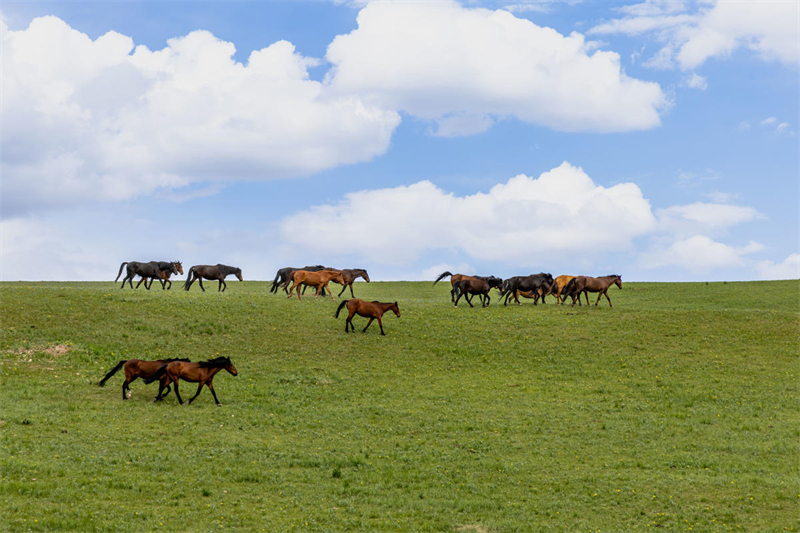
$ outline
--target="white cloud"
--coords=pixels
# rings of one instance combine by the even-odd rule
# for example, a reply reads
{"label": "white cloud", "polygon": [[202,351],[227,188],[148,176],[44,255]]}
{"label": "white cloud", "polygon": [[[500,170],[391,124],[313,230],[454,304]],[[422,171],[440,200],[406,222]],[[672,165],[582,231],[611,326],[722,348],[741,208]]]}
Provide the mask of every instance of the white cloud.
{"label": "white cloud", "polygon": [[765,280],[792,279],[796,279],[800,278],[800,254],[795,253],[790,255],[782,262],[777,264],[772,261],[767,260],[757,263],[756,268],[761,278]]}
{"label": "white cloud", "polygon": [[334,93],[340,95],[360,94],[369,102],[380,107],[405,111],[419,118],[439,122],[444,136],[481,131],[494,119],[509,117],[563,131],[593,131],[604,132],[648,129],[660,125],[659,112],[669,104],[658,84],[628,77],[621,68],[619,54],[595,50],[596,43],[586,42],[582,34],[563,35],[502,10],[466,8],[453,1],[436,2],[372,2],[358,14],[358,28],[347,35],[338,35],[328,48],[326,57],[334,66],[326,79]]}
{"label": "white cloud", "polygon": [[0,21],[3,72],[2,85],[3,212],[6,217],[40,207],[91,200],[121,200],[163,188],[176,188],[195,182],[272,178],[307,174],[339,165],[365,161],[385,152],[400,117],[396,112],[365,104],[355,95],[331,97],[323,84],[309,79],[308,69],[319,61],[299,55],[292,44],[283,40],[251,53],[245,64],[233,61],[234,45],[201,30],[168,41],[166,49],[152,51],[113,31],[93,40],[54,16],[34,19],[26,30],[11,31]]}
{"label": "white cloud", "polygon": [[708,86],[706,78],[695,73],[693,73],[685,82],[688,87],[700,90],[706,90]]}
{"label": "white cloud", "polygon": [[752,242],[742,247],[734,247],[723,244],[701,235],[696,235],[689,238],[675,241],[666,250],[651,251],[644,254],[641,259],[643,264],[646,268],[656,268],[668,266],[674,266],[683,268],[691,272],[705,272],[719,268],[740,267],[745,265],[743,256],[763,249],[762,245]]}
{"label": "white cloud", "polygon": [[[583,170],[566,162],[536,178],[520,175],[493,187],[489,192],[460,197],[444,192],[429,181],[422,181],[408,186],[350,193],[339,204],[318,206],[285,219],[280,228],[284,240],[322,252],[354,254],[382,264],[411,263],[424,252],[445,249],[459,251],[475,259],[499,261],[524,266],[541,262],[543,254],[576,253],[600,253],[630,249],[632,239],[653,230],[655,223],[649,203],[634,183],[624,183],[608,188],[596,185]],[[292,237],[298,234],[315,235],[315,239],[298,242]]]}
{"label": "white cloud", "polygon": [[765,218],[762,214],[753,208],[749,207],[717,203],[703,203],[699,202],[690,205],[674,206],[656,211],[660,228],[679,232],[678,228],[691,228],[690,231],[696,231],[701,228],[706,230],[713,229],[725,229],[746,222]]}
{"label": "white cloud", "polygon": [[[624,33],[630,35],[654,33],[657,39],[667,42],[668,46],[662,49],[661,55],[669,54],[671,61],[673,57],[682,70],[694,70],[711,57],[724,57],[741,48],[750,49],[765,61],[774,61],[796,66],[800,57],[800,33],[797,25],[799,5],[795,0],[776,0],[767,2],[727,1],[718,1],[712,4],[700,3],[694,12],[688,14],[689,7],[682,3],[675,3],[669,9],[664,2],[647,2],[630,6],[624,11],[627,16],[600,24],[589,30],[590,34]],[[653,65],[667,65],[666,57],[660,57]]]}

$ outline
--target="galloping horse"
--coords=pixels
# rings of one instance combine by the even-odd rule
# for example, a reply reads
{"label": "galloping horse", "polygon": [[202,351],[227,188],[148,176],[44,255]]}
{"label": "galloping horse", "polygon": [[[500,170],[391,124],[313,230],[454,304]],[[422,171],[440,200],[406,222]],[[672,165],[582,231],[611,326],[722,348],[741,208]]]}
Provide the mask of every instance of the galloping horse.
{"label": "galloping horse", "polygon": [[[341,284],[345,284],[341,272],[334,270],[323,270],[315,272],[311,272],[303,270],[297,270],[292,275],[292,285],[289,289],[289,294],[288,298],[292,298],[292,291],[296,289],[297,296],[301,301],[300,289],[300,285],[311,286],[316,287],[315,301],[319,297],[320,293],[326,289],[330,292],[328,285],[330,281]],[[334,300],[333,294],[331,293],[331,299]]]}
{"label": "galloping horse", "polygon": [[552,275],[548,273],[540,273],[535,275],[511,277],[500,293],[505,293],[505,297],[504,306],[512,295],[517,304],[521,304],[518,297],[519,292],[531,292],[535,294],[533,303],[537,304],[539,295],[541,294],[544,302],[544,294],[549,291],[553,280]]}
{"label": "galloping horse", "polygon": [[202,283],[202,279],[215,280],[219,281],[218,291],[224,292],[227,285],[224,279],[229,275],[235,275],[239,281],[243,281],[241,269],[236,267],[219,264],[213,266],[207,265],[200,265],[192,266],[189,270],[189,274],[183,288],[188,291],[194,281],[197,281],[204,292],[205,290]]}
{"label": "galloping horse", "polygon": [[162,268],[171,272],[177,275],[179,273],[175,263],[167,262],[159,262],[153,261],[145,263],[132,261],[133,262],[123,262],[120,267],[118,274],[114,281],[116,282],[122,273],[122,269],[127,265],[127,271],[120,288],[123,288],[127,281],[133,290],[132,279],[137,275],[146,278],[156,278],[161,279]]}
{"label": "galloping horse", "polygon": [[283,289],[288,295],[288,285],[291,281],[293,273],[298,270],[305,270],[310,272],[314,272],[322,270],[336,270],[334,269],[325,267],[321,265],[316,265],[314,266],[308,266],[301,268],[289,267],[285,267],[278,270],[270,288],[270,293],[276,293],[281,285]]}
{"label": "galloping horse", "polygon": [[[455,286],[457,282],[464,280],[482,280],[486,281],[490,278],[494,278],[494,276],[485,277],[481,276],[475,276],[460,274],[453,274],[448,271],[444,271],[433,283],[434,285],[445,277],[450,276],[451,278],[451,302],[455,302],[456,293]],[[483,301],[483,296],[480,296],[482,303]]]}
{"label": "galloping horse", "polygon": [[[180,379],[189,382],[200,383],[196,393],[189,401],[189,405],[199,395],[204,385],[210,389],[216,403],[220,405],[213,387],[213,378],[220,370],[224,369],[234,376],[238,376],[238,372],[232,363],[229,357],[218,357],[211,360],[193,363],[175,361],[160,367],[156,373],[144,383],[148,383],[166,377],[166,384],[174,383],[175,394],[180,404],[183,404],[178,385]],[[164,387],[163,380],[155,401],[165,398],[167,393],[162,394],[160,390]]]}
{"label": "galloping horse", "polygon": [[[129,384],[137,378],[147,379],[151,377],[164,365],[174,361],[190,362],[190,359],[177,359],[173,358],[151,361],[146,361],[137,359],[121,360],[115,367],[111,369],[99,383],[100,388],[104,386],[107,380],[115,374],[124,366],[125,380],[122,385],[122,394],[123,400],[127,400],[130,393]],[[159,391],[165,387],[164,397],[171,391],[168,384],[163,379]]]}
{"label": "galloping horse", "polygon": [[343,288],[337,296],[339,298],[348,286],[349,286],[351,293],[351,297],[354,297],[353,288],[353,283],[358,277],[362,277],[368,284],[370,281],[367,271],[363,269],[345,269],[340,271],[343,281]]}
{"label": "galloping horse", "polygon": [[471,304],[471,299],[469,295],[476,295],[483,296],[482,303],[482,307],[488,306],[490,301],[489,291],[494,287],[502,291],[503,280],[490,275],[486,280],[482,279],[463,279],[455,283],[454,288],[456,295],[454,306],[456,306],[462,295],[471,307],[475,307]]}
{"label": "galloping horse", "polygon": [[[168,268],[170,263],[166,262],[159,262],[161,271],[159,280],[162,285],[162,290],[166,287],[166,290],[170,290],[172,283],[170,279],[172,272],[172,270]],[[154,278],[142,277],[136,286],[137,290],[144,281],[146,290],[150,290]],[[176,261],[171,263],[174,264],[179,274],[183,275],[184,273],[181,261]],[[147,284],[149,279],[149,285]],[[169,286],[166,286],[168,282]]]}
{"label": "galloping horse", "polygon": [[345,331],[348,332],[348,325],[354,333],[355,329],[352,319],[355,314],[369,318],[369,321],[363,330],[364,333],[374,320],[377,319],[381,331],[381,335],[385,335],[382,325],[381,318],[386,311],[392,310],[398,318],[401,316],[397,302],[389,303],[383,303],[376,301],[368,302],[358,299],[351,299],[341,302],[334,317],[338,318],[340,312],[346,305],[348,310],[348,316],[346,320],[346,324]]}
{"label": "galloping horse", "polygon": [[587,306],[589,303],[588,292],[599,292],[595,307],[599,304],[600,297],[605,295],[611,308],[613,306],[610,299],[607,294],[608,288],[612,285],[616,285],[622,290],[622,285],[621,276],[617,275],[609,275],[597,278],[584,276],[578,276],[568,283],[565,290],[568,294],[572,293],[577,294],[579,306],[581,303],[581,292],[586,296]]}

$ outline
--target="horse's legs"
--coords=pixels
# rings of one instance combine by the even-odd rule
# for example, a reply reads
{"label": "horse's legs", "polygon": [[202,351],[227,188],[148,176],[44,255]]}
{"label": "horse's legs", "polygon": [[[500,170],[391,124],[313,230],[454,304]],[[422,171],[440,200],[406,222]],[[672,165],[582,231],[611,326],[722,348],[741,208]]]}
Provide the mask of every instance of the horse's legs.
{"label": "horse's legs", "polygon": [[323,287],[323,290],[327,287],[329,293],[332,301],[335,301],[335,299],[332,292],[329,287],[327,282],[326,282]]}
{"label": "horse's legs", "polygon": [[195,278],[198,282],[200,286],[202,291],[205,292],[205,290],[202,281],[202,276],[196,276],[196,278]]}
{"label": "horse's legs", "polygon": [[194,399],[197,398],[202,390],[203,387],[206,383],[202,381],[201,381],[198,386],[198,388],[196,394],[190,399],[188,403],[191,404]]}
{"label": "horse's legs", "polygon": [[469,293],[464,293],[465,297],[465,299],[468,303],[470,307],[474,307],[472,303],[471,302],[471,298]]}
{"label": "horse's legs", "polygon": [[[341,297],[342,293],[347,289],[347,284],[343,285],[342,289],[338,295],[337,296],[337,297]],[[352,294],[352,284],[351,287],[351,297],[355,297]]]}
{"label": "horse's legs", "polygon": [[[603,291],[601,294],[601,295],[605,295],[609,303],[610,307],[613,307],[613,304],[612,304],[610,299],[607,294],[607,291]],[[600,297],[601,296],[598,296],[598,302]]]}
{"label": "horse's legs", "polygon": [[213,396],[215,401],[218,406],[221,406],[221,404],[217,398],[213,385],[213,381],[212,383],[211,381],[207,383],[207,386],[210,390]]}
{"label": "horse's legs", "polygon": [[351,293],[351,297],[354,298],[353,288],[353,284],[352,281],[349,285]]}
{"label": "horse's legs", "polygon": [[487,293],[484,295],[485,297],[484,303],[483,307],[488,307],[490,302],[490,297],[488,293]]}
{"label": "horse's legs", "polygon": [[588,290],[584,289],[584,294],[586,298],[587,304],[588,307],[590,304],[589,298],[588,295]]}
{"label": "horse's legs", "polygon": [[369,321],[365,327],[365,328],[361,331],[366,332],[367,329],[371,324],[374,320],[375,319],[374,317],[370,317]]}
{"label": "horse's legs", "polygon": [[[140,285],[148,279],[144,277],[140,279],[136,286],[136,289],[138,289]],[[145,287],[147,290],[147,284],[145,283]]]}
{"label": "horse's legs", "polygon": [[384,329],[383,331],[381,317],[376,317],[380,327],[381,335],[384,335],[385,337]]}
{"label": "horse's legs", "polygon": [[460,293],[455,299],[454,306],[457,307],[458,301],[459,301],[461,297],[464,293]]}
{"label": "horse's legs", "polygon": [[183,401],[180,395],[179,391],[178,382],[179,378],[177,378],[174,383],[174,391],[179,402],[179,404],[183,405]]}
{"label": "horse's legs", "polygon": [[127,379],[123,382],[122,387],[122,396],[123,400],[127,400],[128,398],[126,392],[129,389],[128,384],[129,386],[129,382]]}

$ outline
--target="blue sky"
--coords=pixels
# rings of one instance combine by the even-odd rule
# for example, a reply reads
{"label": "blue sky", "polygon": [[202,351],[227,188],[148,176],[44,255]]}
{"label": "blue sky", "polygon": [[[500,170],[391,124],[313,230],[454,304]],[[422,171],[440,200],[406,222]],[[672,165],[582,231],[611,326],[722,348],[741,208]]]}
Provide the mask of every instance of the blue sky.
{"label": "blue sky", "polygon": [[792,1],[744,2],[394,2],[4,2],[2,6],[2,193],[0,208],[1,280],[113,280],[121,261],[180,260],[186,265],[224,263],[241,267],[246,279],[270,279],[279,267],[317,264],[368,269],[373,280],[433,279],[443,270],[506,276],[538,272],[596,275],[619,273],[628,281],[743,280],[800,278],[798,130],[798,4]]}

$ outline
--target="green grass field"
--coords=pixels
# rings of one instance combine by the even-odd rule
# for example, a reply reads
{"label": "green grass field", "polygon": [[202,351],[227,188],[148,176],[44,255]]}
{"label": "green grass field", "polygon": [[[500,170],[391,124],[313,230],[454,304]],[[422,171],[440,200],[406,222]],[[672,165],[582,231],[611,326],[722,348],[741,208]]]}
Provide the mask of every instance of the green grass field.
{"label": "green grass field", "polygon": [[[608,291],[615,308],[544,305],[498,306],[495,290],[490,308],[452,307],[447,283],[356,283],[356,297],[399,302],[402,316],[385,315],[383,338],[374,323],[366,333],[344,333],[344,317],[332,318],[339,300],[287,299],[267,293],[268,283],[230,281],[227,293],[198,291],[121,290],[113,283],[0,283],[2,330],[0,357],[1,444],[0,527],[5,531],[399,531],[463,532],[796,531],[800,528],[800,353],[800,281],[692,284],[628,283]],[[174,395],[153,404],[157,386],[134,382],[132,399],[121,401],[121,372],[102,389],[96,383],[122,358],[190,357],[194,361],[230,355],[241,376],[219,373],[214,381],[222,408],[205,389],[192,405],[179,406]],[[181,395],[189,399],[197,387],[184,383]]]}

